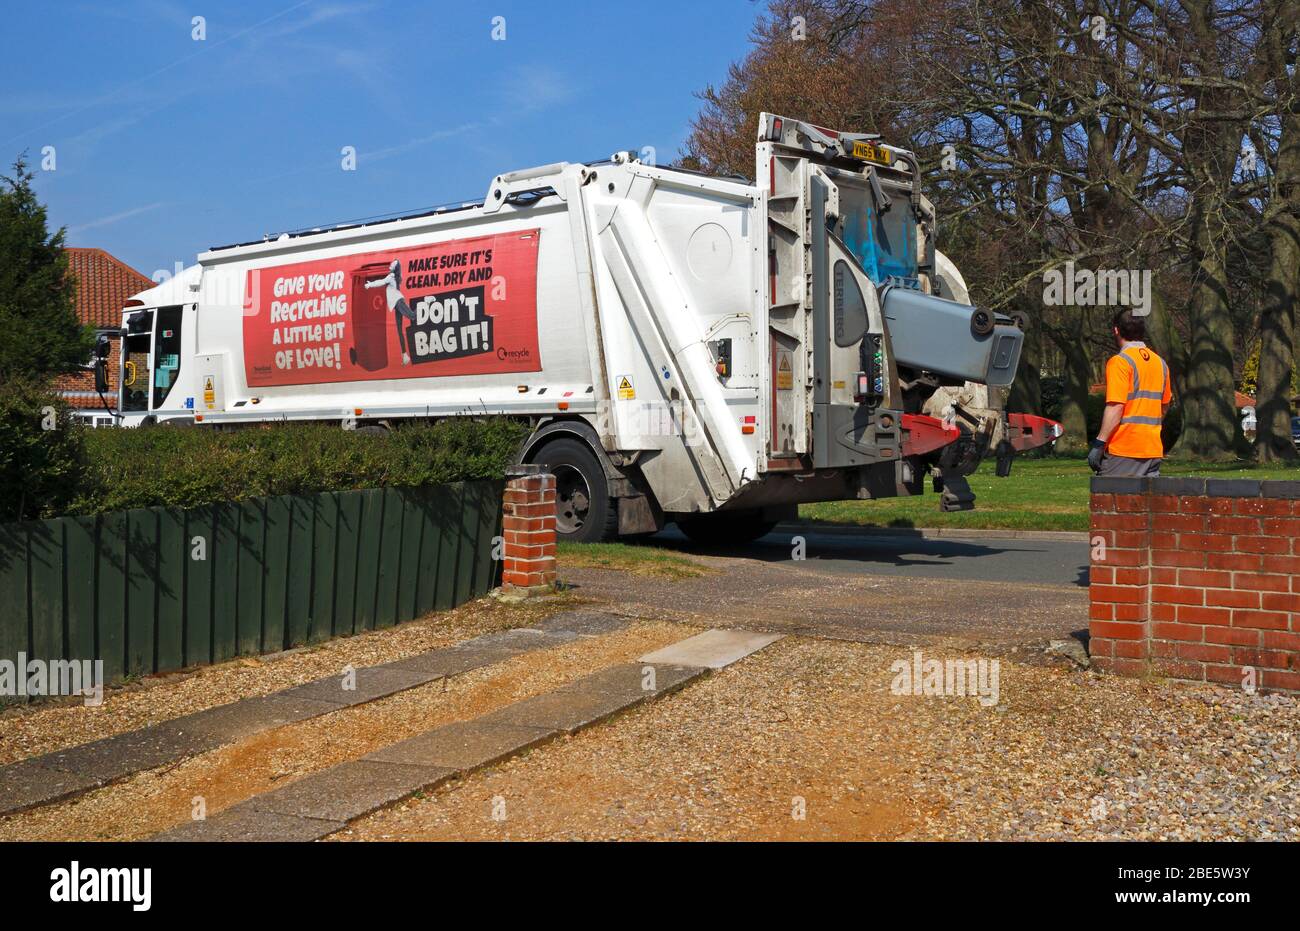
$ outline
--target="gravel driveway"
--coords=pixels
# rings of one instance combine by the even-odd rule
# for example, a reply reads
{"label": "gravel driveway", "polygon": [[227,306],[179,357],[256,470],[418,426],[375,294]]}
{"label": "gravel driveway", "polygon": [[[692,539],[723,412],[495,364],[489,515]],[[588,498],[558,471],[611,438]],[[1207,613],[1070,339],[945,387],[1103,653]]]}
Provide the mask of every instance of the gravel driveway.
{"label": "gravel driveway", "polygon": [[[1296,775],[1300,708],[1291,698],[1248,696],[1209,687],[1126,680],[1062,668],[1002,663],[999,705],[986,707],[972,697],[894,695],[892,663],[912,660],[911,652],[880,645],[790,637],[697,685],[603,725],[358,822],[336,839],[810,839],[1300,839],[1300,782]],[[963,654],[926,649],[926,657],[953,658]]]}
{"label": "gravel driveway", "polygon": [[[671,579],[596,569],[562,571],[580,587],[549,604],[512,608],[484,600],[446,614],[280,657],[239,661],[112,691],[102,709],[60,704],[12,709],[0,716],[0,760],[16,759],[333,672],[346,663],[378,663],[494,629],[525,625],[584,600],[641,622],[618,634],[520,658],[486,671],[268,733],[67,801],[0,820],[0,838],[138,838],[185,818],[194,795],[208,796],[215,808],[444,722],[464,719],[716,625],[780,629],[788,637],[678,692],[352,823],[336,840],[427,839],[1300,839],[1300,704],[1292,697],[1252,695],[1215,686],[1105,677],[1043,654],[1042,639],[1079,628],[1077,594],[1064,587],[1018,588],[1012,598],[998,596],[998,583],[834,574],[714,556],[701,559],[713,571],[701,578]],[[976,675],[958,690],[950,676],[963,670]]]}

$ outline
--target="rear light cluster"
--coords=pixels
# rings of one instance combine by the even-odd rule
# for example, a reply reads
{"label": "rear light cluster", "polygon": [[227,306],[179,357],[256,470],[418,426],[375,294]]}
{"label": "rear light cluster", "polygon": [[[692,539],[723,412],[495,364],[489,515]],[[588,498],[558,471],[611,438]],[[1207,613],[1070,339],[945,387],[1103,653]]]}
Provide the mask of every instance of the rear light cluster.
{"label": "rear light cluster", "polygon": [[863,350],[865,370],[857,373],[855,388],[855,402],[861,403],[884,398],[885,371],[882,341],[880,335],[870,334],[865,339]]}
{"label": "rear light cluster", "polygon": [[868,349],[869,353],[868,364],[869,374],[874,396],[884,396],[884,361],[881,336],[877,335],[871,335],[868,340]]}

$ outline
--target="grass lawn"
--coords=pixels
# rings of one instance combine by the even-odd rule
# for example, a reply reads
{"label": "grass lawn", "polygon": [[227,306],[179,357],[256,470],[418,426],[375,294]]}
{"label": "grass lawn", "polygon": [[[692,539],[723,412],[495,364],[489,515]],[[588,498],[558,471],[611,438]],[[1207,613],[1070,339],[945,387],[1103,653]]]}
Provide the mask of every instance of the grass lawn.
{"label": "grass lawn", "polygon": [[[994,473],[994,460],[986,460],[969,480],[976,497],[975,511],[947,513],[939,511],[939,496],[931,493],[928,481],[924,496],[864,501],[827,502],[800,506],[801,519],[848,525],[917,528],[979,528],[1087,531],[1090,469],[1083,458],[1016,459],[1010,478],[1000,479]],[[1256,468],[1243,463],[1215,464],[1166,461],[1162,466],[1161,475],[1203,475],[1221,478],[1300,479],[1300,468]]]}
{"label": "grass lawn", "polygon": [[711,570],[671,551],[644,545],[617,543],[584,544],[560,542],[557,546],[557,561],[566,567],[616,569],[642,575],[654,575],[677,579],[697,577],[710,574]]}

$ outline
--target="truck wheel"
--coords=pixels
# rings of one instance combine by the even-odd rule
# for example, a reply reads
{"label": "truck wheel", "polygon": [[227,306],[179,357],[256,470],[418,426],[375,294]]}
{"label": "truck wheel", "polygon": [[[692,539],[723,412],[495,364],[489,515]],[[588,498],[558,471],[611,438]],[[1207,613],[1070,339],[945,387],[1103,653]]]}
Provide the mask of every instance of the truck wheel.
{"label": "truck wheel", "polygon": [[533,461],[546,466],[556,477],[556,495],[557,533],[560,539],[584,543],[605,541],[617,537],[617,509],[614,500],[610,498],[605,473],[595,455],[584,443],[569,439],[558,439],[547,444],[533,456]]}
{"label": "truck wheel", "polygon": [[768,534],[776,527],[777,521],[763,518],[761,511],[722,512],[695,516],[678,520],[678,528],[693,542],[706,545],[743,544],[753,542]]}

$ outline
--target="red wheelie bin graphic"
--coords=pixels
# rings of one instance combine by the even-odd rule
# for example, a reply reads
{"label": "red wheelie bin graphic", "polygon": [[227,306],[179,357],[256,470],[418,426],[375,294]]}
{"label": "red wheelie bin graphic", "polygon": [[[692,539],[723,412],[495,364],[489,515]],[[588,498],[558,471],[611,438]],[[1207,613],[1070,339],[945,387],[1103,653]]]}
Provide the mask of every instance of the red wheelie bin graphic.
{"label": "red wheelie bin graphic", "polygon": [[388,306],[383,288],[366,288],[367,283],[384,279],[389,273],[389,264],[385,262],[365,264],[352,272],[353,344],[349,351],[350,362],[368,371],[378,371],[386,368],[388,364],[388,335],[392,314]]}

